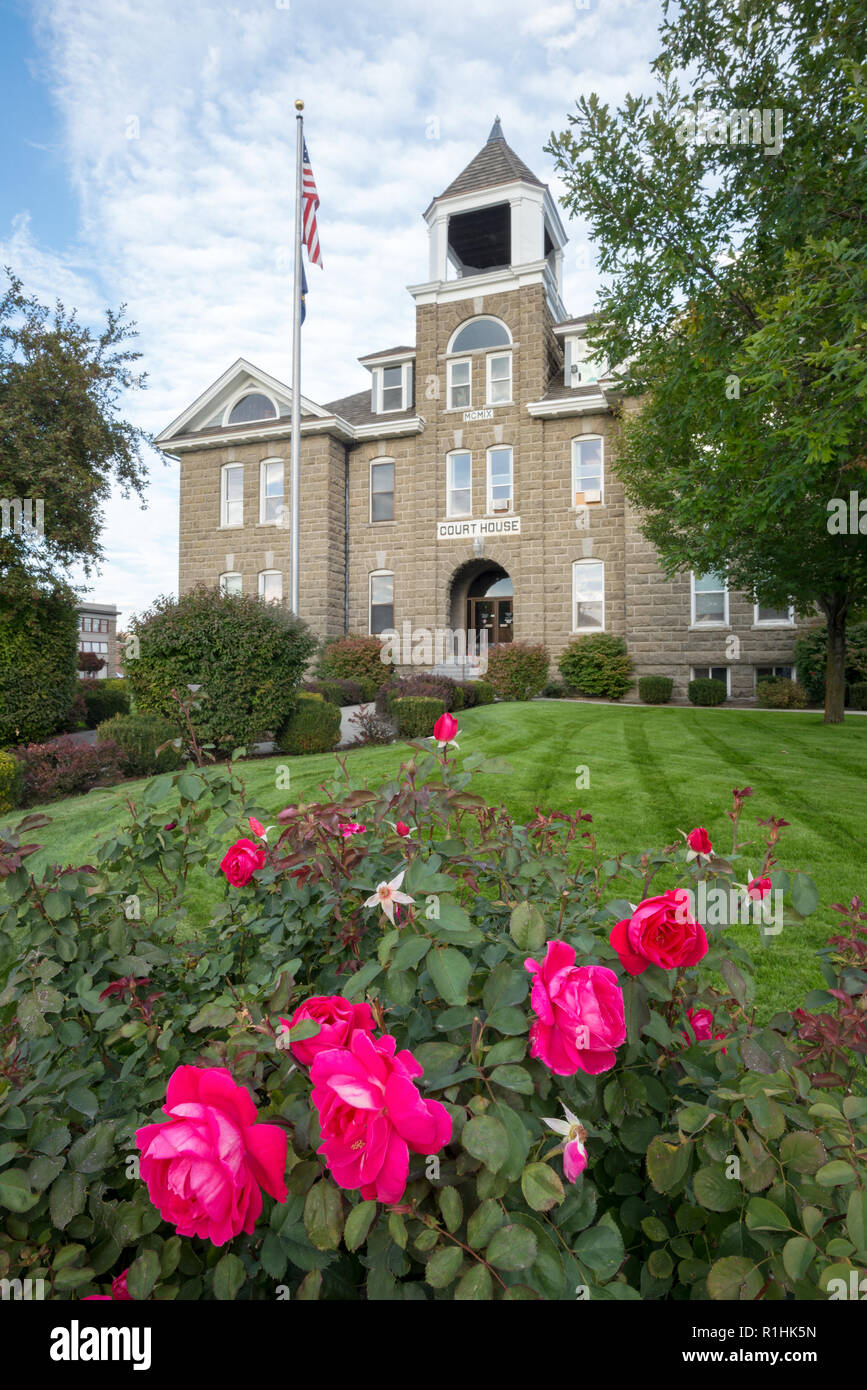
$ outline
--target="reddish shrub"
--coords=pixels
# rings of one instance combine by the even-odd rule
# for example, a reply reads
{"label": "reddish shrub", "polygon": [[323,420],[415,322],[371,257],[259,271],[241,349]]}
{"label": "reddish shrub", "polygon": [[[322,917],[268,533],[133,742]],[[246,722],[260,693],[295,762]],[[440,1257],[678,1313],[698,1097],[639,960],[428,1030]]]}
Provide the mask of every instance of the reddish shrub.
{"label": "reddish shrub", "polygon": [[68,735],[43,744],[31,744],[14,749],[14,754],[22,765],[22,801],[24,805],[38,804],[89,791],[93,786],[114,784],[122,778],[121,765],[122,751],[115,742],[81,743]]}

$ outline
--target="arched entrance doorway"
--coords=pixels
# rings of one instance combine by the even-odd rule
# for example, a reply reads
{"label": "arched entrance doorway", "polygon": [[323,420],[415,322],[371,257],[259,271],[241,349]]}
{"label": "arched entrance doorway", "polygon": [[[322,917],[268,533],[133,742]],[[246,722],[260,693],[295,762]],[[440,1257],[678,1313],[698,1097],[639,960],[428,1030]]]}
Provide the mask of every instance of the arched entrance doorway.
{"label": "arched entrance doorway", "polygon": [[477,642],[482,632],[487,633],[487,641],[489,646],[513,641],[514,591],[512,581],[507,572],[498,566],[490,566],[472,578],[468,586],[466,601],[466,625],[468,632],[477,633]]}

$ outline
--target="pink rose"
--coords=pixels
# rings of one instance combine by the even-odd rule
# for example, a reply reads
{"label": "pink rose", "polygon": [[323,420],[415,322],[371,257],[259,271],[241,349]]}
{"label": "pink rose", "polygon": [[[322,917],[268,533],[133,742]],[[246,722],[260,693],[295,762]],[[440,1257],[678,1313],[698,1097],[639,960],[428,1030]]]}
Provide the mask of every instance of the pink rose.
{"label": "pink rose", "polygon": [[762,879],[751,879],[747,886],[747,893],[750,898],[755,899],[762,899],[772,892],[772,883],[769,877],[763,877]]}
{"label": "pink rose", "polygon": [[712,854],[712,843],[706,829],[702,827],[697,827],[690,831],[686,838],[688,846],[695,852],[706,856]]}
{"label": "pink rose", "polygon": [[127,1276],[129,1269],[127,1268],[112,1280],[112,1291],[110,1295],[93,1295],[87,1296],[80,1301],[133,1301],[127,1287]]}
{"label": "pink rose", "polygon": [[279,1202],[286,1201],[285,1171],[287,1152],[287,1133],[276,1125],[257,1123],[257,1110],[247,1090],[235,1082],[226,1068],[199,1068],[187,1064],[177,1068],[169,1080],[164,1111],[170,1118],[136,1130],[136,1142],[141,1151],[140,1173],[161,1216],[183,1236],[199,1235],[219,1247],[242,1231],[252,1234],[263,1206],[261,1187]]}
{"label": "pink rose", "polygon": [[360,1188],[362,1199],[394,1204],[403,1196],[409,1173],[409,1152],[434,1155],[452,1139],[452,1119],[442,1103],[421,1098],[414,1081],[424,1070],[409,1051],[396,1052],[396,1040],[388,1034],[374,1040],[365,1031],[356,1030],[351,1037],[347,1048],[320,1051],[311,1065],[312,1099],[319,1114],[322,1138],[318,1152],[324,1156],[335,1183],[348,1190]]}
{"label": "pink rose", "polygon": [[598,966],[575,967],[575,950],[563,941],[548,941],[544,963],[527,958],[524,966],[534,977],[530,1003],[538,1018],[530,1028],[531,1054],[557,1075],[572,1075],[581,1070],[594,1075],[614,1067],[616,1059],[614,1049],[624,1043],[626,1035],[623,997],[614,971]]}
{"label": "pink rose", "polygon": [[690,916],[688,893],[683,889],[674,889],[643,901],[630,918],[618,922],[611,933],[610,940],[625,970],[632,975],[639,975],[652,963],[665,970],[696,965],[708,951],[708,944],[704,928]]}
{"label": "pink rose", "polygon": [[458,723],[450,713],[444,712],[437,720],[434,726],[433,736],[439,743],[445,743],[453,741],[458,730]]}
{"label": "pink rose", "polygon": [[252,832],[260,837],[264,837],[265,833],[265,828],[263,824],[254,817],[249,817],[249,824]]}
{"label": "pink rose", "polygon": [[249,839],[240,839],[229,849],[221,862],[220,866],[230,884],[239,887],[246,886],[250,881],[254,872],[262,868],[266,860],[266,852],[252,843]]}
{"label": "pink rose", "polygon": [[339,828],[342,834],[343,838],[347,838],[355,834],[362,833],[366,830],[366,826],[361,824],[349,823],[340,823]]}
{"label": "pink rose", "polygon": [[[712,1011],[708,1009],[687,1011],[687,1022],[694,1035],[694,1040],[699,1042],[717,1040],[727,1037],[727,1033],[723,1031],[714,1033],[713,1029],[714,1017]],[[682,1035],[690,1045],[693,1041],[688,1032],[684,1031]],[[725,1055],[726,1049],[721,1049]]]}
{"label": "pink rose", "polygon": [[290,1049],[295,1060],[302,1065],[310,1066],[318,1053],[329,1048],[346,1048],[353,1032],[358,1029],[367,1032],[373,1032],[376,1026],[368,1003],[351,1004],[339,996],[313,996],[300,1005],[289,1020],[280,1018],[285,1031],[296,1026],[303,1020],[310,1019],[320,1024],[320,1032],[313,1037],[295,1042],[290,1042]]}
{"label": "pink rose", "polygon": [[587,1155],[586,1150],[582,1142],[577,1138],[566,1143],[563,1154],[563,1163],[564,1175],[569,1183],[575,1183],[578,1177],[587,1167]]}

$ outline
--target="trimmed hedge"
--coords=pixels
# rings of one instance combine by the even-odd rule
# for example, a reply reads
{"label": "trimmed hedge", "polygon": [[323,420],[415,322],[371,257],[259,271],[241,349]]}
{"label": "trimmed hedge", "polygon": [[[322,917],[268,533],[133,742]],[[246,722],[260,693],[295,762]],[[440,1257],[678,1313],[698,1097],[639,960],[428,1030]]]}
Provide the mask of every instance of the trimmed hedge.
{"label": "trimmed hedge", "polygon": [[21,795],[22,771],[22,765],[11,752],[0,749],[0,814],[7,812],[17,806]]}
{"label": "trimmed hedge", "polygon": [[484,706],[494,704],[496,697],[496,692],[493,685],[487,681],[480,679],[472,683],[474,691],[476,706]]}
{"label": "trimmed hedge", "polygon": [[639,678],[638,683],[639,696],[644,704],[665,704],[671,699],[673,688],[673,678],[659,675],[652,675]]}
{"label": "trimmed hedge", "polygon": [[113,785],[123,778],[123,750],[113,741],[101,741],[95,744],[82,743],[67,735],[43,744],[31,744],[14,750],[22,768],[21,799],[25,806],[39,804],[90,791],[93,787]]}
{"label": "trimmed hedge", "polygon": [[619,700],[632,685],[631,664],[624,639],[606,633],[595,633],[573,639],[559,658],[558,665],[566,684],[583,696]]}
{"label": "trimmed hedge", "polygon": [[277,734],[276,741],[279,751],[289,755],[330,752],[336,747],[340,736],[341,720],[340,711],[319,692],[298,691],[296,708]]}
{"label": "trimmed hedge", "polygon": [[397,698],[424,697],[442,700],[445,709],[452,713],[466,707],[465,687],[449,677],[421,672],[413,675],[393,678],[382,685],[376,693],[376,708],[381,717],[394,718],[394,703]]}
{"label": "trimmed hedge", "polygon": [[98,738],[113,741],[122,751],[121,761],[124,772],[131,776],[143,776],[175,770],[184,764],[184,752],[171,742],[179,737],[178,727],[170,721],[154,714],[138,713],[134,714],[118,714],[98,725]]}
{"label": "trimmed hedge", "polygon": [[550,657],[546,648],[541,644],[513,642],[494,646],[489,650],[486,680],[502,700],[530,700],[540,693],[549,679]]}
{"label": "trimmed hedge", "polygon": [[137,710],[177,720],[179,710],[171,691],[187,697],[189,685],[201,687],[190,716],[198,742],[228,749],[248,745],[282,727],[294,706],[294,694],[317,643],[306,625],[281,606],[250,595],[228,595],[201,585],[176,599],[162,596],[145,615],[131,619],[131,633],[139,638],[139,657],[125,660],[129,684]]}
{"label": "trimmed hedge", "polygon": [[850,688],[849,697],[849,707],[856,710],[867,710],[867,681],[855,682]]}
{"label": "trimmed hedge", "polygon": [[689,682],[687,692],[689,700],[693,705],[702,706],[716,706],[722,704],[727,698],[726,682],[711,678],[697,678]]}
{"label": "trimmed hedge", "polygon": [[364,703],[365,699],[362,687],[358,681],[349,679],[323,679],[303,682],[301,689],[306,692],[321,694],[325,700],[332,704],[337,708]]}
{"label": "trimmed hedge", "polygon": [[436,721],[445,711],[445,703],[440,699],[422,696],[398,697],[393,703],[393,714],[400,736],[405,738],[431,737]]}
{"label": "trimmed hedge", "polygon": [[760,707],[783,709],[804,709],[808,702],[808,696],[806,690],[796,682],[785,678],[769,678],[758,682],[757,688],[757,701]]}
{"label": "trimmed hedge", "polygon": [[28,577],[6,573],[0,586],[0,745],[41,742],[63,727],[74,701],[78,681],[77,664],[78,618],[72,592],[60,585],[49,593],[37,587]]}
{"label": "trimmed hedge", "polygon": [[376,636],[350,636],[333,639],[325,644],[317,666],[316,676],[328,679],[349,679],[357,682],[361,687],[364,701],[373,700],[385,676],[390,676],[394,670],[392,662],[382,662],[383,644]]}
{"label": "trimmed hedge", "polygon": [[83,681],[79,683],[79,691],[83,697],[87,727],[91,729],[97,728],[99,724],[117,714],[128,714],[130,710],[130,692],[126,681],[115,679]]}

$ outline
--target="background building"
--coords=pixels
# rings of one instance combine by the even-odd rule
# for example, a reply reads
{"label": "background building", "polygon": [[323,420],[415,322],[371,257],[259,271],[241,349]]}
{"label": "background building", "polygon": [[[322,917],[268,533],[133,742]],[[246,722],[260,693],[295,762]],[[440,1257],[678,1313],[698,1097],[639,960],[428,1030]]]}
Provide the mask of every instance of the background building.
{"label": "background building", "polygon": [[117,628],[118,609],[112,605],[92,603],[82,603],[77,606],[79,621],[78,651],[94,653],[105,661],[104,667],[96,674],[97,678],[115,677],[118,673]]}
{"label": "background building", "polygon": [[[545,643],[554,660],[574,635],[604,630],[625,637],[637,675],[670,674],[681,697],[691,676],[713,674],[725,679],[732,697],[751,697],[759,674],[791,674],[796,626],[792,612],[763,609],[713,575],[665,578],[618,481],[616,466],[616,396],[584,344],[587,317],[569,317],[561,297],[565,232],[551,193],[507,144],[497,119],[482,150],[424,212],[429,242],[428,279],[408,289],[416,305],[416,342],[374,352],[360,360],[371,375],[370,390],[320,405],[301,398],[301,614],[321,637],[393,629],[487,629],[490,642],[520,640]],[[291,389],[241,358],[157,437],[158,447],[180,460],[180,591],[202,582],[283,602],[289,590],[288,492]]]}

